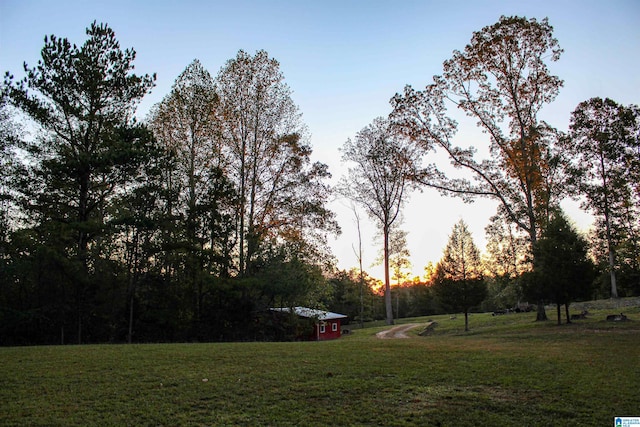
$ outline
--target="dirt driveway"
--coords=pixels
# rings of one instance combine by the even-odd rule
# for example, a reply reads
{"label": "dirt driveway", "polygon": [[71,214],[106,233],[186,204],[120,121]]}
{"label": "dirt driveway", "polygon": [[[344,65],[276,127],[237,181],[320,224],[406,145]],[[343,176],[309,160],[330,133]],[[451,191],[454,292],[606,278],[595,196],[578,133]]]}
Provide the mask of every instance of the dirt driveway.
{"label": "dirt driveway", "polygon": [[406,324],[402,325],[399,325],[387,330],[383,331],[377,333],[376,336],[381,339],[394,339],[409,338],[406,332],[418,326],[420,324]]}

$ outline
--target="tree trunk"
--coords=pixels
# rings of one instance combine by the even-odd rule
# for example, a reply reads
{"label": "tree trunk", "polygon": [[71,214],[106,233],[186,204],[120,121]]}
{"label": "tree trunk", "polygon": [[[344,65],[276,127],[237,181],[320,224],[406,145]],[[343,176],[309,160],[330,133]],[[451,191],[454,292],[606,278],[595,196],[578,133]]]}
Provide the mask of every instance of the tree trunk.
{"label": "tree trunk", "polygon": [[464,312],[465,320],[465,332],[467,332],[469,331],[468,322],[468,311],[466,311]]}
{"label": "tree trunk", "polygon": [[604,195],[604,212],[605,228],[608,254],[611,285],[611,298],[618,298],[615,270],[615,251],[613,247],[612,238],[610,218],[610,205],[608,196],[609,188],[609,184],[607,178],[606,163],[604,154],[601,150],[599,163],[600,171],[600,175],[602,178],[602,185],[605,190]]}
{"label": "tree trunk", "polygon": [[566,322],[567,324],[571,324],[572,323],[570,319],[569,305],[570,305],[569,303],[565,303]]}
{"label": "tree trunk", "polygon": [[239,252],[238,271],[240,277],[244,277],[245,271],[245,256],[244,252],[245,236],[245,227],[246,191],[245,163],[246,159],[246,142],[243,137],[241,148],[240,170],[239,173],[241,182],[240,185],[239,204],[240,202],[239,217],[240,223],[237,232],[237,237],[239,241]]}
{"label": "tree trunk", "polygon": [[387,325],[392,325],[394,324],[392,303],[390,287],[389,262],[389,226],[385,226],[383,232],[384,236],[384,258],[385,292],[386,322]]}
{"label": "tree trunk", "polygon": [[85,287],[88,279],[88,250],[89,246],[88,239],[88,234],[84,227],[87,223],[89,216],[89,199],[90,173],[84,170],[80,175],[80,184],[78,204],[78,223],[82,226],[78,233],[78,249],[77,258],[81,267],[80,276],[75,278],[76,283],[77,325],[77,343],[82,345],[82,328],[84,304],[86,303],[84,300]]}
{"label": "tree trunk", "polygon": [[132,343],[133,326],[134,308],[134,297],[133,292],[130,297],[129,306],[129,324],[127,338],[127,343],[130,344]]}
{"label": "tree trunk", "polygon": [[[616,275],[615,270],[615,258],[614,253],[610,248],[609,253],[609,266],[610,270],[611,292],[611,298],[618,298],[617,285]],[[611,245],[611,243],[608,244]]]}
{"label": "tree trunk", "polygon": [[557,324],[560,325],[561,325],[561,304],[559,303],[556,304],[557,308]]}
{"label": "tree trunk", "polygon": [[617,285],[615,270],[615,250],[613,247],[610,223],[608,209],[608,202],[605,198],[605,222],[607,242],[608,251],[609,265],[611,285],[611,298],[618,298]]}
{"label": "tree trunk", "polygon": [[138,261],[139,237],[138,231],[134,231],[131,244],[132,247],[128,257],[129,258],[127,267],[129,276],[129,285],[128,289],[129,301],[129,319],[127,339],[128,344],[132,344],[134,309],[135,290],[138,277],[138,268],[139,270]]}
{"label": "tree trunk", "polygon": [[360,303],[360,327],[363,328],[364,304],[364,275],[362,257],[363,250],[362,247],[362,241],[360,223],[360,219],[357,211],[354,205],[352,205],[352,210],[354,211],[354,215],[356,219],[356,223],[358,236],[358,248],[357,257],[359,264],[359,273]]}
{"label": "tree trunk", "polygon": [[536,321],[547,321],[548,319],[545,309],[544,304],[544,302],[540,301],[539,301],[537,305],[537,310]]}

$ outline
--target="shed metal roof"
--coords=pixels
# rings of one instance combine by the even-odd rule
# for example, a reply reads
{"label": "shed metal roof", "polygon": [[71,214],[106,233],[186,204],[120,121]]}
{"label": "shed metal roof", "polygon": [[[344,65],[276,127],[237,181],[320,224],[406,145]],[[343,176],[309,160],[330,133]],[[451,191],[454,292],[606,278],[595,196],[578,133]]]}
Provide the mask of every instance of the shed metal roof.
{"label": "shed metal roof", "polygon": [[[295,314],[301,317],[310,318],[316,318],[319,320],[328,320],[339,319],[348,317],[348,316],[341,314],[323,310],[315,309],[304,307],[294,307],[293,309]],[[290,312],[291,309],[287,307],[282,308],[274,308],[271,310],[285,312]]]}

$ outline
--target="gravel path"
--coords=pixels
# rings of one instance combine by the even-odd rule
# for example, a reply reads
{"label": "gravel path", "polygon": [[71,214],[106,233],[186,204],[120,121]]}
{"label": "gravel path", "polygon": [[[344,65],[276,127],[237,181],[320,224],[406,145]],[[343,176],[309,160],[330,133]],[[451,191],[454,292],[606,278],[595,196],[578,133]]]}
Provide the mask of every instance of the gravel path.
{"label": "gravel path", "polygon": [[406,324],[402,325],[399,325],[387,330],[383,331],[377,333],[376,336],[381,339],[396,339],[409,338],[406,332],[418,326],[420,324]]}

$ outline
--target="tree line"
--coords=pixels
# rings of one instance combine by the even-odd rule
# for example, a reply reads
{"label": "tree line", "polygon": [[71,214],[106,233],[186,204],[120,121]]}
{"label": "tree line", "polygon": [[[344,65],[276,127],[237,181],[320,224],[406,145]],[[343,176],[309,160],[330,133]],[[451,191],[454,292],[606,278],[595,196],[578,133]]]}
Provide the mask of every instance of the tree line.
{"label": "tree line", "polygon": [[[460,197],[467,202],[484,196],[498,202],[498,209],[488,228],[491,255],[511,260],[492,277],[503,276],[512,287],[520,287],[537,303],[537,320],[546,320],[545,302],[554,301],[567,306],[578,294],[577,288],[590,288],[588,260],[579,260],[580,269],[561,279],[552,275],[550,251],[562,248],[583,259],[587,250],[583,243],[559,242],[567,238],[560,204],[567,196],[581,200],[583,208],[594,214],[597,222],[591,240],[592,257],[608,275],[606,281],[612,298],[640,292],[640,254],[637,243],[640,226],[640,112],[637,105],[623,106],[610,99],[594,98],[580,103],[571,115],[569,132],[562,132],[538,117],[542,108],[555,100],[563,84],[561,79],[550,72],[549,63],[559,60],[563,52],[547,19],[541,20],[502,16],[498,22],[474,33],[469,44],[443,63],[442,73],[422,90],[407,86],[391,99],[392,112],[388,117],[376,119],[343,146],[343,159],[352,165],[341,184],[341,192],[359,204],[376,222],[383,237],[387,323],[393,323],[389,270],[389,236],[406,200],[406,194],[417,186],[436,189],[444,195]],[[453,111],[461,112],[475,121],[486,137],[481,150],[471,145],[457,146],[458,125]],[[436,277],[471,288],[471,281],[463,274],[452,274],[444,267],[448,262],[446,252],[436,268]],[[433,152],[448,157],[451,169],[430,160]],[[464,289],[458,289],[458,297],[464,299]],[[481,288],[483,279],[475,273]]]}
{"label": "tree line", "polygon": [[[448,309],[466,312],[490,298],[496,306],[521,297],[534,298],[544,319],[544,302],[569,305],[603,271],[611,296],[640,294],[640,251],[638,244],[640,197],[639,108],[597,98],[583,102],[573,112],[570,131],[561,132],[536,117],[543,106],[553,101],[563,82],[549,72],[546,61],[558,61],[562,52],[547,21],[503,16],[499,22],[475,33],[469,45],[444,63],[443,73],[422,91],[407,87],[393,98],[390,116],[376,119],[343,146],[343,160],[353,165],[335,190],[328,185],[328,166],[312,161],[310,138],[277,61],[261,50],[252,55],[241,50],[213,76],[196,60],[186,67],[170,90],[141,123],[135,117],[136,106],[155,85],[155,75],[134,74],[135,50],[121,48],[111,27],[93,22],[82,46],[56,36],[46,37],[37,66],[24,65],[24,78],[5,75],[1,98],[0,291],[0,344],[246,340],[282,338],[282,331],[268,308],[301,305],[329,308],[361,321],[383,317],[392,324],[394,317],[389,273],[394,252],[389,241],[409,191],[422,186],[466,199],[489,197],[501,202],[488,228],[490,266],[480,272],[465,261],[478,259],[474,245],[449,243],[435,270],[433,286],[410,286],[414,304],[401,315],[415,315]],[[334,190],[358,203],[379,225],[383,237],[384,289],[382,296],[373,290],[374,281],[362,271],[336,271],[326,239],[340,229],[326,203]],[[587,245],[564,224],[559,204],[564,197],[579,197],[597,219],[587,259]],[[454,145],[457,124],[448,111],[453,107],[474,118],[488,137],[489,158],[477,158],[475,148]],[[580,270],[560,281],[549,275],[557,248],[578,254]],[[444,152],[463,178],[451,176],[429,160],[431,152]],[[462,223],[450,238],[466,235]],[[600,269],[589,270],[588,260],[595,260]],[[398,296],[395,317],[401,316]]]}

